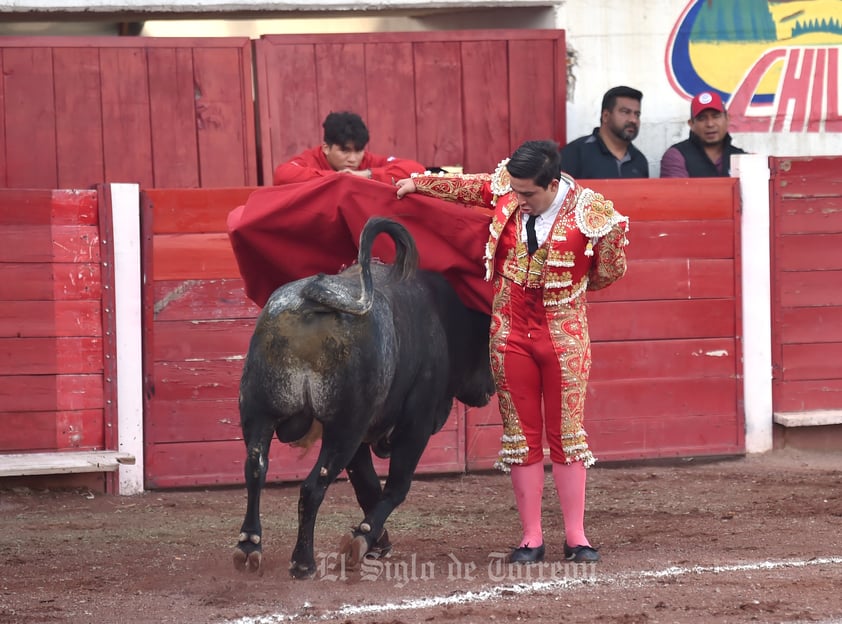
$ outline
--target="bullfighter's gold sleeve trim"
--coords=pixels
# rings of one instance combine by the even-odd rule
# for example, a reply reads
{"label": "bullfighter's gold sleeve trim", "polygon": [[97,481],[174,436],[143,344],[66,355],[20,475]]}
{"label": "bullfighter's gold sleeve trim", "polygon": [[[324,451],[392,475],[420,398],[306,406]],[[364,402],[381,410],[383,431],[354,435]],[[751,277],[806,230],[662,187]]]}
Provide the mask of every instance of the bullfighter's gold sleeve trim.
{"label": "bullfighter's gold sleeve trim", "polygon": [[490,179],[489,174],[464,174],[460,175],[425,175],[413,176],[412,180],[415,184],[417,193],[446,200],[475,205],[487,205],[482,194],[483,187]]}
{"label": "bullfighter's gold sleeve trim", "polygon": [[626,274],[627,264],[625,250],[626,240],[624,223],[618,223],[600,240],[596,248],[597,252],[593,265],[589,273],[589,279],[588,290],[594,291],[607,287],[622,277]]}

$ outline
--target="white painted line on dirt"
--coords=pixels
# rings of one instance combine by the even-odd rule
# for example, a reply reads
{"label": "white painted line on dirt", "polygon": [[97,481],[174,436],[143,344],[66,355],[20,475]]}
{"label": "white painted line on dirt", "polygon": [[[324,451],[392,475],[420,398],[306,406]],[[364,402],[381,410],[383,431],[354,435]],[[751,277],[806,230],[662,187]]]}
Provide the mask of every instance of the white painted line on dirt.
{"label": "white painted line on dirt", "polygon": [[305,605],[302,611],[295,613],[279,613],[262,616],[246,617],[223,622],[223,624],[272,624],[299,620],[316,621],[358,615],[427,609],[433,607],[480,603],[515,594],[535,593],[550,590],[566,590],[586,585],[591,586],[619,584],[642,584],[647,580],[687,575],[716,574],[747,571],[768,570],[842,564],[842,557],[820,557],[807,560],[762,561],[750,563],[713,566],[670,567],[659,570],[646,570],[595,577],[575,578],[566,578],[522,584],[514,584],[495,586],[485,590],[461,592],[442,596],[434,596],[393,603],[362,605],[346,605],[334,611],[326,612],[313,611],[311,605]]}

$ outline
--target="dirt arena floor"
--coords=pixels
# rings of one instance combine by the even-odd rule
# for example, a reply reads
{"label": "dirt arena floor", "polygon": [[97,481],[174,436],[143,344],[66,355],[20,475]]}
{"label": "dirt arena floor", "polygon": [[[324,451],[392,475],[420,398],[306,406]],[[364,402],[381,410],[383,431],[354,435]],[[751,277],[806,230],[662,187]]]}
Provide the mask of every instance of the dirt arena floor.
{"label": "dirt arena floor", "polygon": [[419,479],[388,525],[394,548],[390,557],[366,564],[356,573],[332,566],[341,535],[360,519],[349,483],[341,481],[330,488],[317,525],[316,547],[321,567],[314,580],[292,580],[286,572],[296,530],[296,485],[270,486],[263,499],[265,575],[247,575],[234,571],[231,557],[244,511],[245,489],[149,492],[135,497],[113,497],[81,489],[57,491],[17,488],[0,490],[0,623],[74,622],[96,624],[133,622],[247,624],[284,622],[401,623],[537,622],[541,623],[770,622],[842,622],[842,454],[782,450],[744,458],[675,460],[670,462],[595,466],[590,472],[587,522],[591,539],[600,547],[604,560],[594,566],[565,564],[561,556],[563,533],[549,472],[545,491],[544,518],[547,561],[544,566],[510,567],[501,558],[520,538],[509,478],[497,473]]}

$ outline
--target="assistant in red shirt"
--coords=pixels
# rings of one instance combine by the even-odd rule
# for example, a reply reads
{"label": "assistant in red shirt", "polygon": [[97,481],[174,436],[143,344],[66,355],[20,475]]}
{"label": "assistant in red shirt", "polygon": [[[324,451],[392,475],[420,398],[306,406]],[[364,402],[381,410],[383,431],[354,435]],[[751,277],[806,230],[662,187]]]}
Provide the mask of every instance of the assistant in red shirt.
{"label": "assistant in red shirt", "polygon": [[401,179],[409,177],[413,173],[421,173],[425,171],[425,167],[419,163],[411,160],[373,154],[365,150],[369,140],[369,131],[360,116],[351,112],[331,112],[323,123],[324,132],[323,144],[309,149],[277,167],[274,172],[273,184],[280,185],[326,177],[338,173],[345,173],[392,184]]}

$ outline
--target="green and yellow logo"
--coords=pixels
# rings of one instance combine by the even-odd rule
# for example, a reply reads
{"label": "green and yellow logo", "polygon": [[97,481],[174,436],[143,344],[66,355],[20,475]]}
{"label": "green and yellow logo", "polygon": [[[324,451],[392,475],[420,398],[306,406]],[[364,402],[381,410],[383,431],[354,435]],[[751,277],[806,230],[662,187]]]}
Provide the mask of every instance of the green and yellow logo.
{"label": "green and yellow logo", "polygon": [[733,132],[842,132],[840,57],[842,53],[842,0],[690,0],[672,31],[667,47],[665,61],[670,82],[675,90],[688,100],[701,91],[717,91],[727,104]]}

